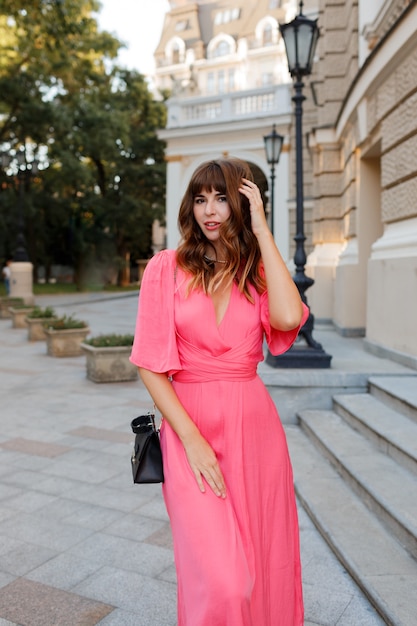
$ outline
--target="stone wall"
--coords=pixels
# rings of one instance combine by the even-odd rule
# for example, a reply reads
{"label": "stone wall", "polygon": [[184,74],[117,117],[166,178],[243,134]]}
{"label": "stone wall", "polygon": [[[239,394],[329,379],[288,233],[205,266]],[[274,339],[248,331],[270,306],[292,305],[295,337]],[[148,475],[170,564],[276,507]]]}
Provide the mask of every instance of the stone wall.
{"label": "stone wall", "polygon": [[317,72],[321,100],[318,112],[318,126],[312,130],[310,141],[314,158],[314,178],[313,235],[315,249],[309,261],[316,283],[312,289],[312,301],[324,317],[330,317],[343,334],[359,334],[366,331],[368,345],[391,351],[397,360],[398,354],[417,355],[417,338],[410,313],[417,305],[416,275],[417,271],[417,124],[417,3],[391,1],[375,14],[375,22],[367,27],[368,55],[359,69],[357,50],[358,34],[357,30],[358,2],[352,0],[346,3],[323,0],[320,5],[323,35]]}

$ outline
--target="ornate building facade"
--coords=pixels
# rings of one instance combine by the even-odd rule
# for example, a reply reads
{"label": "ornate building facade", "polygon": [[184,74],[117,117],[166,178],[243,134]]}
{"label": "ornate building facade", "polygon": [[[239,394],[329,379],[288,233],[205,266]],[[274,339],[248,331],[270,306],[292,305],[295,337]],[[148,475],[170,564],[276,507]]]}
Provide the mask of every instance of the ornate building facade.
{"label": "ornate building facade", "polygon": [[249,161],[261,191],[267,194],[270,177],[270,169],[265,156],[263,136],[271,132],[273,123],[286,140],[277,173],[273,205],[274,211],[275,237],[286,259],[290,253],[290,218],[288,208],[290,168],[289,145],[292,115],[291,84],[283,42],[280,37],[278,23],[294,18],[297,9],[295,1],[265,0],[223,1],[201,0],[196,1],[179,0],[171,2],[171,10],[166,16],[160,42],[155,52],[156,70],[154,81],[159,90],[169,89],[172,94],[167,104],[168,110],[167,127],[159,136],[167,141],[167,247],[175,247],[178,241],[178,233],[176,223],[180,200],[192,172],[202,161],[226,155],[239,157]]}
{"label": "ornate building facade", "polygon": [[[364,336],[368,349],[417,368],[417,335],[413,323],[417,302],[417,120],[414,114],[417,94],[417,3],[413,0],[318,0],[304,3],[304,15],[318,19],[321,34],[311,80],[307,80],[304,92],[304,193],[306,246],[309,253],[307,272],[316,282],[306,295],[317,319],[331,320],[342,334]],[[298,11],[298,2],[278,0],[195,0],[172,1],[155,55],[156,64],[155,83],[159,89],[170,89],[167,127],[159,134],[167,143],[167,246],[175,248],[178,238],[176,219],[180,200],[193,169],[202,161],[224,155],[240,156],[250,163],[256,179],[265,195],[270,185],[270,169],[265,156],[263,137],[273,126],[286,138],[276,174],[274,201],[274,236],[285,258],[291,259],[293,249],[295,196],[292,85],[278,25],[290,21]]]}
{"label": "ornate building facade", "polygon": [[417,2],[408,0],[350,0],[343,2],[320,0],[319,23],[321,27],[319,58],[315,65],[315,78],[318,103],[316,127],[310,129],[309,142],[314,168],[313,236],[314,252],[310,255],[308,271],[316,281],[309,299],[316,316],[331,319],[342,333],[364,335],[368,349],[417,368],[417,334],[413,317],[417,306],[417,120],[415,113],[417,95]]}

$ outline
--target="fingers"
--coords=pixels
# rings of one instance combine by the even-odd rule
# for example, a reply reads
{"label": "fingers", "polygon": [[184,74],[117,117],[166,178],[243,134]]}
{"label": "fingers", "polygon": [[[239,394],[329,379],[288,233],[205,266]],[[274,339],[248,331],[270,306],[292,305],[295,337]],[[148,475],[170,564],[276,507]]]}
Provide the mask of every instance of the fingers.
{"label": "fingers", "polygon": [[219,466],[212,468],[211,472],[205,478],[209,485],[212,489],[215,494],[219,497],[226,498],[226,490],[224,481]]}
{"label": "fingers", "polygon": [[205,494],[206,488],[205,490],[204,479],[217,497],[226,498],[226,489],[223,477],[220,469],[218,466],[214,466],[209,469],[199,470],[193,470],[198,485],[201,492]]}
{"label": "fingers", "polygon": [[240,191],[246,195],[253,195],[253,193],[261,198],[259,189],[257,185],[253,182],[247,179],[243,178],[242,179],[242,183],[239,189],[239,191]]}
{"label": "fingers", "polygon": [[250,211],[251,215],[252,230],[256,237],[262,236],[262,233],[268,232],[269,228],[267,224],[265,212],[263,203],[260,191],[257,185],[248,179],[243,178],[241,186],[239,188],[239,192],[249,200]]}
{"label": "fingers", "polygon": [[243,178],[241,186],[239,188],[239,192],[246,196],[249,200],[251,209],[258,209],[263,208],[263,204],[261,194],[259,189],[257,185],[251,181]]}
{"label": "fingers", "polygon": [[205,481],[216,495],[223,498],[226,498],[226,491],[225,482],[217,459],[214,451],[205,439],[198,433],[191,437],[185,446],[185,450],[189,464],[198,484],[200,490],[203,494],[206,491],[204,481]]}

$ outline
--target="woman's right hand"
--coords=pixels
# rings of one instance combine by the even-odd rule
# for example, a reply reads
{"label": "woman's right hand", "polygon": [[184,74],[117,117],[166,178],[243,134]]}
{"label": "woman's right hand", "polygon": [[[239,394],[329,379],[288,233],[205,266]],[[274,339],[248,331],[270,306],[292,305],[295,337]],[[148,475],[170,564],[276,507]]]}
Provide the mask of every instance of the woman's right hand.
{"label": "woman's right hand", "polygon": [[226,488],[224,479],[217,459],[214,451],[205,438],[198,432],[194,432],[185,442],[183,439],[183,444],[190,467],[193,472],[201,492],[205,492],[205,487],[203,479],[206,481],[215,494],[219,497],[226,498]]}
{"label": "woman's right hand", "polygon": [[171,383],[168,379],[166,374],[154,372],[145,368],[139,368],[141,378],[159,410],[174,431],[178,436],[184,447],[188,461],[201,492],[205,493],[204,479],[216,495],[223,498],[227,497],[225,483],[217,458],[214,451],[207,441],[201,434],[196,425],[191,419],[180,402]]}

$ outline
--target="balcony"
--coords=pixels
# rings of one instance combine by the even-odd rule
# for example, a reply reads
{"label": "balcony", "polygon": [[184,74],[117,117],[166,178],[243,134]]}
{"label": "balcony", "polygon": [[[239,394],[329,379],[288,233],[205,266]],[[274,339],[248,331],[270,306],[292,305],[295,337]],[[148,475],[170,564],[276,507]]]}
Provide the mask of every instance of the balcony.
{"label": "balcony", "polygon": [[276,116],[292,114],[290,90],[291,84],[280,84],[254,89],[214,95],[213,96],[173,97],[167,101],[168,116],[167,129],[171,129],[201,125],[225,123],[254,118],[269,117],[272,113]]}

